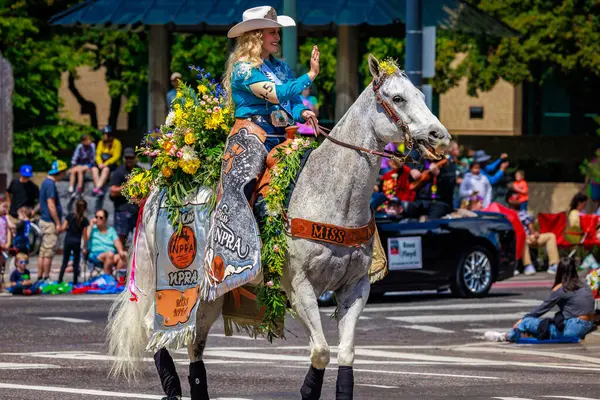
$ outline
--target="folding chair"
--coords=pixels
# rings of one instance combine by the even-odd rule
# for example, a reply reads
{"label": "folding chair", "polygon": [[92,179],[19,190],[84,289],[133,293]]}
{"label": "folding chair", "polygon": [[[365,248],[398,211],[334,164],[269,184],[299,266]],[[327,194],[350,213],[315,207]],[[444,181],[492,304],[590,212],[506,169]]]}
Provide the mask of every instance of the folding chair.
{"label": "folding chair", "polygon": [[596,246],[600,246],[600,242],[597,238],[596,231],[597,233],[597,227],[600,222],[600,216],[594,215],[580,215],[580,223],[581,229],[584,234],[584,238],[582,240],[583,245],[586,250],[590,250]]}
{"label": "folding chair", "polygon": [[[540,228],[540,233],[552,233],[556,236],[557,242],[557,246],[562,249],[573,249],[568,256],[570,259],[575,254],[578,248],[583,246],[583,241],[585,240],[586,236],[584,232],[570,231],[566,231],[567,216],[565,212],[553,214],[545,213],[540,213],[538,216],[538,220]],[[570,242],[565,238],[565,234],[574,237],[581,237],[577,243]]]}

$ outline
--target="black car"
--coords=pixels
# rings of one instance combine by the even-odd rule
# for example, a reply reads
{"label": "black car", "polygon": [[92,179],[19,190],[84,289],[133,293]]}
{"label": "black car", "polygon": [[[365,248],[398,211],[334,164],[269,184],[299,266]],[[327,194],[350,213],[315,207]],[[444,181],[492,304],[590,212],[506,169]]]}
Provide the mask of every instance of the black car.
{"label": "black car", "polygon": [[440,219],[423,222],[389,219],[378,219],[377,224],[380,237],[388,259],[389,275],[372,286],[371,293],[375,296],[392,291],[451,289],[452,293],[461,297],[475,297],[487,295],[493,282],[508,279],[514,275],[516,264],[516,239],[514,230],[510,222],[501,214],[480,212],[477,217],[450,219]]}

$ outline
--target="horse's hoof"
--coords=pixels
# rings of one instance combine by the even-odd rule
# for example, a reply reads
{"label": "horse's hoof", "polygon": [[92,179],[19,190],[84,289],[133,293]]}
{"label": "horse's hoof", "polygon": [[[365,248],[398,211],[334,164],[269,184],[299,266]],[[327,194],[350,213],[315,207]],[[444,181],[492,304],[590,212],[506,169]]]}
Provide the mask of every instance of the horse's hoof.
{"label": "horse's hoof", "polygon": [[207,382],[206,370],[203,361],[198,361],[196,362],[190,363],[188,381],[189,381],[191,394],[191,400],[210,400],[208,395]]}

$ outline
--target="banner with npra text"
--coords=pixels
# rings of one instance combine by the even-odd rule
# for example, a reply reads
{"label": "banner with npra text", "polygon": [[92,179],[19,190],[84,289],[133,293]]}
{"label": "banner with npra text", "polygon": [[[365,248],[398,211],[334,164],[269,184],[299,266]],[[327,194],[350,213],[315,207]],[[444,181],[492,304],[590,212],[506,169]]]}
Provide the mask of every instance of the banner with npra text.
{"label": "banner with npra text", "polygon": [[210,216],[207,205],[210,199],[210,190],[201,188],[196,196],[181,211],[181,219],[183,226],[180,232],[176,231],[169,221],[163,193],[157,215],[156,232],[156,284],[154,318],[154,331],[147,346],[147,350],[154,351],[164,347],[172,349],[178,349],[184,347],[194,338],[196,314],[199,303],[199,293],[205,274],[203,268],[204,251],[206,244],[207,229]]}

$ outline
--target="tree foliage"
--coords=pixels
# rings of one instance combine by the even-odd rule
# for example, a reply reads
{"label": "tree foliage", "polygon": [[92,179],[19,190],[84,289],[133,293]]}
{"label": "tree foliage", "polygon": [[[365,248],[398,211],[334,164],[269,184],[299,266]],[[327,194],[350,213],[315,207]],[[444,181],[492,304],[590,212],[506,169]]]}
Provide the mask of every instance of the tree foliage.
{"label": "tree foliage", "polygon": [[218,78],[223,75],[226,61],[228,56],[229,40],[224,36],[201,35],[187,34],[174,34],[171,49],[171,71],[176,71],[181,73],[184,81],[188,81],[195,82],[197,73],[189,68],[190,65],[196,65],[210,72],[213,77]]}

